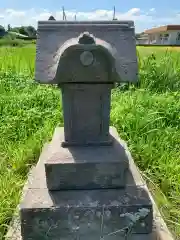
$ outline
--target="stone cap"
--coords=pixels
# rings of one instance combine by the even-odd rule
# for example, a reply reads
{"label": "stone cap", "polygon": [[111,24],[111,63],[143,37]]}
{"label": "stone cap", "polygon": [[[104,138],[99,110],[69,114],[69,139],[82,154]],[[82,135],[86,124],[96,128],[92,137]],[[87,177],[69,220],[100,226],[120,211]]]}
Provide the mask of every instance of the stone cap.
{"label": "stone cap", "polygon": [[[56,73],[54,78],[52,82],[50,83],[58,83],[56,84],[71,82],[81,82],[86,83],[93,82],[97,82],[97,79],[93,78],[94,79],[90,78],[79,77],[78,79],[75,77],[71,79],[64,76],[68,75],[66,72],[67,70],[65,66],[67,65],[66,63],[75,51],[79,51],[79,56],[77,60],[80,60],[82,68],[86,68],[89,67],[89,72],[88,70],[87,74],[89,73],[99,66],[99,61],[98,63],[94,63],[94,59],[93,58],[97,57],[93,56],[93,52],[95,51],[101,53],[106,59],[108,63],[108,69],[106,69],[109,73],[109,78],[98,78],[100,83],[101,82],[119,82],[120,80],[120,74],[117,69],[115,69],[116,56],[117,50],[114,48],[108,43],[100,39],[96,38],[91,34],[87,32],[84,33],[80,34],[80,36],[76,38],[72,38],[66,41],[60,48],[57,55],[58,56],[58,60],[53,66],[54,70],[56,67]],[[88,59],[90,60],[89,64],[87,64],[83,63],[83,58],[81,61],[81,56],[85,53],[87,53],[92,54],[92,60]],[[85,58],[89,58],[88,56]],[[77,66],[76,67],[79,69]]]}
{"label": "stone cap", "polygon": [[56,21],[56,20],[52,22],[46,21],[38,21],[38,29],[41,30],[51,30],[55,28],[63,27],[67,28],[73,28],[77,26],[85,26],[89,25],[98,28],[105,27],[106,29],[109,25],[111,30],[114,26],[115,29],[117,26],[123,28],[134,28],[134,22],[130,20],[126,21]]}
{"label": "stone cap", "polygon": [[38,24],[37,38],[36,61],[35,78],[38,82],[43,83],[47,83],[52,84],[56,82],[55,78],[60,56],[60,50],[64,43],[68,40],[76,38],[83,32],[88,32],[94,35],[96,38],[106,42],[111,46],[114,52],[115,62],[115,70],[116,68],[119,76],[120,76],[119,81],[124,82],[137,82],[138,68],[136,52],[136,44],[134,26],[134,21],[73,21],[39,21]]}

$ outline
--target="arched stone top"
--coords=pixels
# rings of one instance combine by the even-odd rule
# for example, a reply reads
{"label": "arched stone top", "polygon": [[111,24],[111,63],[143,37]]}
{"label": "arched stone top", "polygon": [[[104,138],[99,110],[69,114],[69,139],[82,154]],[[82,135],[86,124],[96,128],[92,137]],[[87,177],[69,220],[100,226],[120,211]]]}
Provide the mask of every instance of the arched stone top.
{"label": "arched stone top", "polygon": [[[82,82],[86,83],[91,82],[119,82],[120,78],[120,73],[118,73],[118,69],[115,68],[115,64],[116,60],[116,54],[117,50],[108,43],[104,41],[93,36],[91,40],[90,39],[87,41],[93,41],[90,43],[79,43],[79,39],[83,39],[81,34],[79,37],[70,39],[65,42],[59,49],[57,55],[57,61],[55,65],[51,67],[55,70],[54,73],[55,73],[52,82],[53,83],[76,82]],[[92,75],[92,77],[81,76],[84,73],[83,68],[86,68],[87,74],[88,72],[87,67],[77,63],[78,59],[80,63],[80,55],[85,52],[91,52],[95,59],[97,54],[101,54],[103,59],[102,61],[98,61],[96,58],[96,62],[89,66],[89,75]],[[79,72],[79,78],[70,78],[66,77],[72,69],[66,69],[66,65],[70,62],[68,61],[72,61],[72,65],[74,63],[74,68],[78,68],[77,69],[76,73]],[[102,64],[100,63],[105,61],[106,66],[103,72],[108,71],[108,77],[103,77],[104,72],[101,75],[101,70],[103,67],[98,71],[95,70]],[[94,75],[99,73],[98,81],[93,74],[94,71]],[[75,58],[74,62],[72,60],[73,56],[78,52]],[[78,74],[73,74],[76,75]]]}
{"label": "arched stone top", "polygon": [[64,52],[70,49],[81,49],[83,44],[79,44],[79,38],[80,34],[84,32],[88,32],[94,36],[95,40],[95,44],[87,44],[88,46],[83,46],[84,50],[92,48],[101,50],[108,55],[114,64],[114,76],[113,81],[132,82],[137,81],[138,66],[137,61],[136,51],[135,36],[134,30],[132,22],[118,22],[110,21],[92,23],[84,22],[68,22],[62,23],[57,21],[56,23],[50,21],[46,22],[39,22],[38,27],[37,52],[36,53],[36,69],[35,78],[38,82],[45,83],[56,83],[62,80],[58,79],[57,82],[57,71],[59,64],[60,59],[63,55]]}

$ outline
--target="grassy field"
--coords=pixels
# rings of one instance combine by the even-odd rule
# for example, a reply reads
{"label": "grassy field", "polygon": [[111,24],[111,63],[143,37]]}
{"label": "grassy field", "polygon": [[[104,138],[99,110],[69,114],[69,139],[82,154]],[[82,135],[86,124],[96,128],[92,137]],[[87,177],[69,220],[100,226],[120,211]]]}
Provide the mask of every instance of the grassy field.
{"label": "grassy field", "polygon": [[[136,86],[131,86],[122,88],[118,88],[113,91],[112,98],[111,124],[117,127],[120,136],[126,140],[136,161],[149,185],[156,199],[163,216],[169,226],[176,237],[176,239],[180,239],[180,211],[179,207],[180,203],[180,129],[180,57],[179,49],[171,49],[147,48],[140,47],[138,51],[140,71],[140,83]],[[34,66],[35,48],[33,45],[28,47],[18,48],[0,48],[0,136],[0,239],[2,239],[13,213],[19,201],[21,191],[29,169],[37,161],[41,148],[46,141],[51,138],[54,129],[57,124],[63,125],[62,109],[60,97],[60,91],[56,87],[44,86],[35,83],[33,79],[34,75]]]}

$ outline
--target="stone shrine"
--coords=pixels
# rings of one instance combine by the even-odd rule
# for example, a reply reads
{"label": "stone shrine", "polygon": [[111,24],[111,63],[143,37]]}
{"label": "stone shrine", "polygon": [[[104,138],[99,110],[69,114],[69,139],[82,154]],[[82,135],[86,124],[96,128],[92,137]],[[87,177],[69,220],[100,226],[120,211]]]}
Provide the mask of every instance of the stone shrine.
{"label": "stone shrine", "polygon": [[131,159],[123,141],[121,141],[115,128],[110,127],[110,109],[111,90],[117,82],[133,82],[137,81],[138,70],[134,26],[133,21],[113,21],[75,22],[55,21],[43,21],[38,23],[38,33],[36,63],[36,80],[41,83],[48,84],[57,84],[61,90],[62,95],[64,122],[64,128],[56,128],[51,142],[44,148],[20,207],[22,240],[103,240],[140,240],[144,239],[152,240],[153,212],[152,203],[146,188],[137,178],[136,172],[131,165]]}

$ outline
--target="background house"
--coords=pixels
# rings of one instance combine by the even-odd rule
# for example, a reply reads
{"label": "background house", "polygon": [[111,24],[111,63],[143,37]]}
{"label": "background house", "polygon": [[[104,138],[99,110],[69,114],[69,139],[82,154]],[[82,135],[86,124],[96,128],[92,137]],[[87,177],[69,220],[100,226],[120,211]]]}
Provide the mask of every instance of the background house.
{"label": "background house", "polygon": [[138,36],[136,38],[136,43],[137,45],[141,45],[142,43],[142,45],[149,44],[148,35],[143,33],[142,34],[138,34]]}
{"label": "background house", "polygon": [[149,37],[148,38],[148,44],[169,45],[180,45],[180,25],[166,25],[168,26],[163,26],[155,28],[149,29],[143,32]]}

